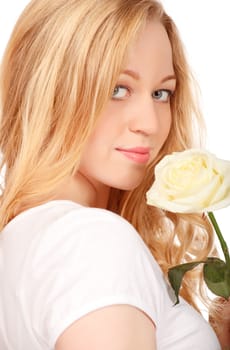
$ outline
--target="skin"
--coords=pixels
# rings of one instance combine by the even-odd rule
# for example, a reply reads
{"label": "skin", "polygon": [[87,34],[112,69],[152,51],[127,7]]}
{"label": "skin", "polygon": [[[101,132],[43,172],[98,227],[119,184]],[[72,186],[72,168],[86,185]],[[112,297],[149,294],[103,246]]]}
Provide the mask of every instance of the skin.
{"label": "skin", "polygon": [[[174,91],[176,83],[173,68],[171,46],[165,30],[159,22],[149,22],[128,53],[128,57],[123,72],[120,76],[112,96],[84,151],[78,173],[66,183],[65,190],[59,197],[78,202],[83,205],[106,208],[109,192],[112,186],[118,188],[128,190],[134,189],[143,179],[147,165],[157,154],[167,138],[171,124],[170,99],[169,95],[165,90]],[[151,320],[140,310],[130,305],[115,305],[102,308],[90,313],[72,324],[59,338],[56,344],[55,350],[108,350],[135,350],[139,349],[156,350],[155,326]],[[149,147],[146,163],[137,161],[133,158],[140,156],[133,154],[131,159],[119,150],[137,147]],[[119,84],[127,88],[118,88]],[[130,74],[130,70],[137,74]]]}
{"label": "skin", "polygon": [[[173,70],[171,46],[163,26],[157,23],[149,23],[134,46],[130,48],[127,61],[115,87],[114,94],[106,107],[83,153],[79,171],[71,181],[65,187],[64,197],[69,196],[78,203],[89,206],[106,207],[109,194],[110,187],[127,190],[131,190],[138,186],[143,179],[147,165],[158,153],[167,138],[171,126],[170,95],[166,90],[174,91],[176,83]],[[121,153],[119,149],[128,149],[136,147],[149,147],[149,162],[142,163],[129,159]]]}
{"label": "skin", "polygon": [[211,308],[216,307],[218,304],[218,315],[216,319],[212,317],[209,318],[209,321],[215,330],[221,345],[221,349],[226,350],[230,349],[230,298],[227,300],[221,297],[218,297],[213,300],[213,305],[212,303]]}

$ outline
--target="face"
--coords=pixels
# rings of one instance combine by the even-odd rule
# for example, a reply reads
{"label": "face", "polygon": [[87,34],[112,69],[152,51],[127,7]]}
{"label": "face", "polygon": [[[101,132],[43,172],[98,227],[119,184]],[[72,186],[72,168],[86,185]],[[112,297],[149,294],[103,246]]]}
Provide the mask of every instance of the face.
{"label": "face", "polygon": [[144,177],[147,166],[156,156],[167,138],[171,124],[170,97],[175,89],[176,82],[173,67],[171,46],[166,32],[163,26],[157,22],[149,22],[139,36],[135,43],[130,49],[125,67],[118,80],[114,92],[84,150],[79,171],[94,187],[112,187],[127,190],[131,190],[138,186]]}

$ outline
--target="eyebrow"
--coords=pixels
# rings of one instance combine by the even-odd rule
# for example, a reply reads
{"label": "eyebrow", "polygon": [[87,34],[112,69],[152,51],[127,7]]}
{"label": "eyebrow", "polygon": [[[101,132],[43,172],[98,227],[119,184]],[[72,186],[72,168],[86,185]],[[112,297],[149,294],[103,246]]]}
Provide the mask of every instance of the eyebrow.
{"label": "eyebrow", "polygon": [[[136,72],[132,70],[128,69],[129,70],[124,70],[122,73],[130,76],[136,80],[140,80],[140,76],[139,73]],[[170,80],[176,80],[176,76],[173,74],[169,75],[168,75],[161,80],[160,83],[163,83]]]}
{"label": "eyebrow", "polygon": [[132,70],[131,70],[127,69],[129,70],[125,70],[121,73],[126,74],[130,76],[136,80],[140,80],[140,75],[136,72]]}
{"label": "eyebrow", "polygon": [[174,75],[169,75],[162,79],[160,83],[163,83],[170,80],[176,80],[176,76],[173,74]]}

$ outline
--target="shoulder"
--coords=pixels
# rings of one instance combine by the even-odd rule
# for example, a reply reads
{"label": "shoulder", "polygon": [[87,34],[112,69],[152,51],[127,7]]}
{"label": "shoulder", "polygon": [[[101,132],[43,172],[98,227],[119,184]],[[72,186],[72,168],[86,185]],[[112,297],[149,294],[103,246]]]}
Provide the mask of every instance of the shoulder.
{"label": "shoulder", "polygon": [[20,231],[21,238],[24,238],[23,233],[29,232],[27,236],[32,237],[30,233],[33,229],[33,239],[38,239],[40,243],[48,243],[51,238],[52,241],[59,240],[71,240],[71,237],[76,240],[83,235],[85,238],[96,239],[103,236],[108,238],[116,234],[116,240],[122,239],[123,241],[128,239],[139,242],[143,241],[137,232],[131,224],[120,216],[114,213],[104,209],[85,207],[71,201],[59,200],[51,201],[36,207],[34,207],[20,214],[8,224],[4,230],[6,233]]}
{"label": "shoulder", "polygon": [[[155,282],[155,290],[158,283],[164,284],[163,275],[161,270],[151,253],[139,234],[131,224],[121,217],[107,210],[101,209],[84,207],[69,201],[52,201],[23,213],[7,227],[7,230],[16,233],[17,241],[21,246],[20,255],[24,262],[24,267],[31,276],[37,276],[37,280],[53,276],[53,278],[60,278],[56,274],[57,269],[64,274],[68,269],[73,274],[72,277],[77,280],[84,274],[88,273],[89,278],[91,278],[91,273],[97,270],[97,276],[112,273],[111,278],[119,275],[120,280],[127,279],[128,274],[138,280],[144,282],[151,281],[151,288]],[[47,273],[50,266],[52,268],[49,275]]]}
{"label": "shoulder", "polygon": [[143,311],[157,324],[162,313],[165,285],[161,271],[145,244],[133,226],[121,217],[106,210],[80,207],[71,203],[64,205],[58,202],[54,208],[51,204],[44,206],[37,211],[31,212],[31,223],[35,221],[35,216],[38,215],[40,228],[27,252],[23,286],[23,290],[26,290],[26,304],[31,300],[39,306],[39,313],[42,320],[39,324],[54,330],[50,336],[53,342],[65,327],[90,312],[109,305],[126,304],[135,306]]}
{"label": "shoulder", "polygon": [[128,247],[127,254],[133,249],[144,249],[148,255],[148,250],[139,234],[129,222],[120,216],[107,210],[103,209],[84,207],[69,201],[54,201],[36,208],[29,213],[22,222],[26,227],[26,223],[30,226],[37,222],[35,230],[38,239],[37,252],[40,245],[43,246],[56,243],[59,244],[69,245],[75,249],[82,248],[84,245],[88,247],[92,244],[99,249],[106,249],[113,248],[113,252],[116,253],[114,248],[119,246],[121,251]]}
{"label": "shoulder", "polygon": [[27,228],[27,232],[31,232],[31,227],[34,231],[31,247],[27,254],[32,262],[31,266],[37,271],[43,266],[42,262],[46,261],[58,266],[62,269],[77,267],[75,274],[80,273],[86,264],[91,272],[92,265],[97,267],[97,271],[105,271],[105,269],[119,272],[121,278],[126,278],[126,274],[133,272],[136,276],[140,275],[140,280],[150,275],[153,282],[153,275],[160,283],[164,283],[162,271],[156,262],[150,251],[135,228],[126,220],[120,216],[107,210],[95,208],[84,207],[69,201],[54,201],[41,206],[30,213],[25,221],[29,222]]}

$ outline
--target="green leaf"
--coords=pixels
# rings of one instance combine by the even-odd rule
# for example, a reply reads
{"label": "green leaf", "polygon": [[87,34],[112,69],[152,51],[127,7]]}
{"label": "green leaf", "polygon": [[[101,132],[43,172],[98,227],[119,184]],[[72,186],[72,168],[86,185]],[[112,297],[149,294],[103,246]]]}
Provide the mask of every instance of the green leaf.
{"label": "green leaf", "polygon": [[213,293],[218,296],[225,297],[223,298],[228,299],[230,296],[230,270],[226,263],[223,261],[217,258],[208,258],[204,265],[203,272],[205,281],[208,287],[211,291]]}
{"label": "green leaf", "polygon": [[169,269],[168,273],[168,277],[171,285],[174,290],[176,297],[176,301],[175,305],[179,303],[179,292],[184,275],[187,271],[191,270],[201,263],[203,263],[203,261],[197,261],[195,262],[187,263],[175,266]]}

